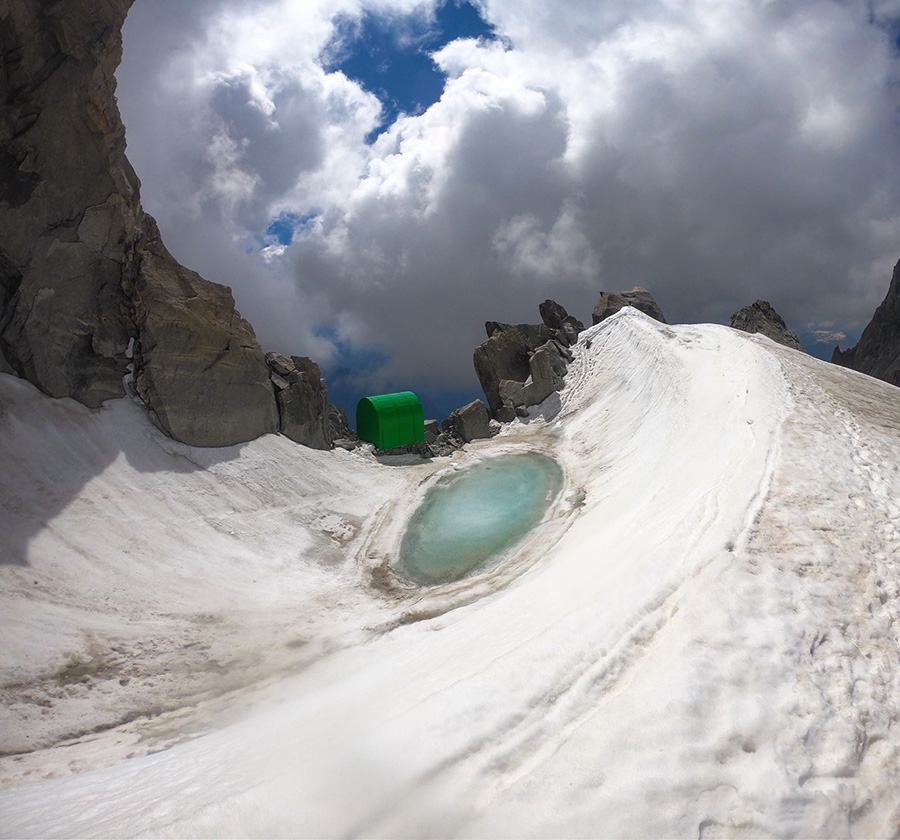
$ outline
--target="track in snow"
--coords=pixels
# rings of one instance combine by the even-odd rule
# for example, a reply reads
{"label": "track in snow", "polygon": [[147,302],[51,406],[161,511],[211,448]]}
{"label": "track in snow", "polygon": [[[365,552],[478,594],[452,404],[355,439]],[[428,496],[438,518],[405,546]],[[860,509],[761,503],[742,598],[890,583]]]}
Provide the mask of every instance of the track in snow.
{"label": "track in snow", "polygon": [[[334,604],[342,628],[352,618],[375,631],[335,636],[334,616],[304,615],[304,634],[314,645],[317,633],[342,640],[264,690],[240,720],[161,753],[73,776],[0,792],[0,826],[6,835],[502,835],[883,833],[896,816],[889,792],[896,789],[895,684],[897,641],[891,612],[899,589],[896,434],[900,405],[892,389],[719,326],[667,327],[626,310],[584,334],[553,420],[518,423],[468,451],[468,459],[528,446],[555,455],[567,471],[564,500],[518,555],[485,577],[432,590],[419,602],[421,620],[404,623],[420,596],[401,592],[388,599],[366,588],[365,564],[389,554],[401,529],[404,505],[389,501],[409,494],[441,464],[401,470],[319,453],[303,455],[338,509],[341,481],[357,481],[355,511],[361,530],[332,575],[316,571],[314,549],[302,550],[288,579],[299,594],[306,568],[320,589],[315,604]],[[234,502],[252,475],[253,490],[273,499],[290,484],[264,440],[247,446],[223,474]],[[154,484],[162,503],[187,491],[192,478],[167,474]],[[287,508],[301,528],[313,528],[299,486]],[[265,605],[271,620],[300,614],[269,593]],[[283,512],[266,524],[276,545],[289,518]],[[131,558],[113,556],[127,589]],[[384,475],[390,487],[368,492],[364,481]],[[52,523],[57,532],[76,527],[65,512]],[[259,528],[237,543],[252,555]],[[103,474],[114,484],[127,475],[116,464]],[[166,528],[182,528],[177,508],[170,508]],[[251,638],[264,651],[264,631]]]}

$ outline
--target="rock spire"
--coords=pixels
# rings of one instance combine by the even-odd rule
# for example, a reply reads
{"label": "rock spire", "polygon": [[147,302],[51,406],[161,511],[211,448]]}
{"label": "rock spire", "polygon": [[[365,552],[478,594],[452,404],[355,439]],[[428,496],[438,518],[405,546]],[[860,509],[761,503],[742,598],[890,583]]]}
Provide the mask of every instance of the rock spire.
{"label": "rock spire", "polygon": [[753,304],[746,306],[731,315],[730,327],[749,333],[759,333],[785,346],[802,351],[803,349],[796,334],[787,327],[784,321],[767,300],[757,300]]}
{"label": "rock spire", "polygon": [[832,358],[832,362],[867,374],[900,387],[900,260],[894,268],[892,277],[886,297],[876,310],[872,319],[863,332],[858,343],[853,347],[843,351],[836,347]]}

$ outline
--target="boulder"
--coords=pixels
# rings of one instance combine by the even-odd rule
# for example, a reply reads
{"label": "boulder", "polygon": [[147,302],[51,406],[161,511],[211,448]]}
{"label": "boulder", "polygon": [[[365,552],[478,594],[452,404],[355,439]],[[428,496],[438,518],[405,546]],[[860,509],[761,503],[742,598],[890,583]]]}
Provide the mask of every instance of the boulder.
{"label": "boulder", "polygon": [[188,444],[200,446],[226,446],[250,440],[268,432],[278,431],[276,406],[264,358],[251,327],[235,309],[231,291],[227,287],[211,283],[177,263],[165,250],[150,216],[145,216],[143,227],[146,238],[141,245],[137,275],[130,291],[134,323],[138,337],[134,347],[135,387],[159,427],[174,438]]}
{"label": "boulder", "polygon": [[444,422],[443,426],[444,430],[465,442],[470,442],[474,440],[487,438],[491,437],[490,418],[487,407],[481,400],[475,400],[464,406],[454,410]]}
{"label": "boulder", "polygon": [[426,443],[431,444],[435,442],[440,433],[440,427],[438,421],[435,419],[426,419],[424,422],[424,437]]}
{"label": "boulder", "polygon": [[487,400],[491,413],[495,415],[502,407],[504,403],[499,390],[500,382],[505,379],[523,383],[531,376],[530,358],[536,349],[554,338],[554,330],[544,324],[536,325],[508,325],[489,322],[486,326],[489,338],[474,351],[473,361],[476,373]]}
{"label": "boulder", "polygon": [[539,305],[539,311],[543,323],[552,329],[560,330],[566,318],[569,317],[567,311],[561,305],[550,299],[547,299]]}
{"label": "boulder", "polygon": [[832,358],[833,363],[856,370],[900,387],[900,260],[894,268],[892,277],[886,297],[876,310],[871,321],[864,330],[857,344],[853,347],[843,351],[836,347]]}
{"label": "boulder", "polygon": [[504,405],[514,409],[537,405],[563,386],[568,360],[560,346],[554,341],[549,341],[535,349],[529,360],[529,375],[524,382],[508,379],[500,380],[499,393]]}
{"label": "boulder", "polygon": [[[331,449],[335,431],[342,432],[340,414],[336,419],[337,429],[332,429],[332,413],[328,402],[326,386],[322,380],[318,364],[306,357],[293,356],[289,357],[276,352],[268,352],[265,359],[269,367],[269,376],[274,388],[278,414],[278,430],[294,441],[313,448],[322,450]],[[338,434],[339,439],[347,439],[350,434]]]}
{"label": "boulder", "polygon": [[572,359],[571,353],[554,341],[549,341],[536,349],[530,360],[530,377],[534,386],[540,390],[542,396],[535,395],[537,399],[529,404],[533,405],[543,401],[551,393],[559,390],[563,386],[568,364]]}
{"label": "boulder", "polygon": [[568,314],[564,307],[552,300],[548,299],[539,305],[539,309],[543,323],[547,326],[557,331],[558,337],[563,344],[569,346],[576,343],[579,335],[585,328],[583,323]]}
{"label": "boulder", "polygon": [[667,323],[660,307],[647,289],[636,285],[630,292],[601,292],[594,307],[592,315],[592,324],[596,325],[617,312],[625,306],[631,306],[653,318],[663,323]]}
{"label": "boulder", "polygon": [[270,377],[275,378],[275,374],[281,377],[287,377],[297,369],[291,358],[275,351],[269,351],[265,356],[266,363],[270,369]]}
{"label": "boulder", "polygon": [[510,328],[511,325],[505,323],[493,321],[485,321],[485,329],[488,339],[492,338],[496,334]]}
{"label": "boulder", "polygon": [[487,321],[484,328],[489,339],[476,348],[473,359],[476,372],[488,402],[491,417],[500,422],[510,422],[517,416],[527,416],[527,407],[542,403],[550,394],[562,388],[568,363],[573,357],[569,347],[576,343],[584,325],[566,312],[562,306],[549,299],[540,304],[539,309],[543,323],[538,325],[521,324],[511,325],[495,321]]}
{"label": "boulder", "polygon": [[730,327],[749,333],[760,333],[785,346],[802,351],[803,349],[795,333],[789,329],[781,317],[767,301],[757,300],[752,304],[744,307],[733,314],[730,320]]}

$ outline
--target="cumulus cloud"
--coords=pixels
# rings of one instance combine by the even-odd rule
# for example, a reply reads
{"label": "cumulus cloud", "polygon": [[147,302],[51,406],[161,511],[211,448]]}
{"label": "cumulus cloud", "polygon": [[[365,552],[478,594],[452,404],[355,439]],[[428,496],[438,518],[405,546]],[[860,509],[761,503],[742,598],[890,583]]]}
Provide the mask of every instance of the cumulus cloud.
{"label": "cumulus cloud", "polygon": [[[900,156],[897,40],[900,5],[892,0],[797,0],[791,3],[742,0],[612,0],[601,5],[585,0],[485,0],[479,7],[501,40],[460,39],[431,56],[447,78],[442,97],[417,115],[403,115],[369,144],[384,115],[377,97],[329,66],[323,57],[364,13],[398,21],[434,17],[434,0],[290,0],[195,2],[137,0],[127,25],[119,92],[132,161],[144,182],[144,199],[176,256],[214,280],[228,284],[266,347],[310,354],[334,369],[366,355],[380,361],[363,372],[370,382],[423,383],[459,388],[474,382],[470,358],[485,320],[535,320],[539,301],[552,296],[585,321],[598,291],[644,285],[654,291],[670,321],[725,321],[731,312],[758,297],[766,298],[797,328],[846,330],[866,321],[886,291],[891,267],[900,255]],[[288,243],[265,232],[278,217],[303,220]]]}

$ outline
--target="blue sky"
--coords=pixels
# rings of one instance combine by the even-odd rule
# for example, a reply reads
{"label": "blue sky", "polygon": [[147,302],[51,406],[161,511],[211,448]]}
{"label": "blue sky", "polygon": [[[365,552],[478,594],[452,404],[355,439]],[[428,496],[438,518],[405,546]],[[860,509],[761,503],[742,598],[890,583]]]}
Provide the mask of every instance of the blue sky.
{"label": "blue sky", "polygon": [[316,217],[316,212],[298,213],[283,211],[274,218],[266,229],[265,233],[267,238],[281,245],[289,245],[293,238],[294,233],[307,227]]}
{"label": "blue sky", "polygon": [[360,18],[346,16],[339,19],[334,39],[326,47],[324,64],[329,71],[338,70],[379,98],[383,109],[381,122],[367,136],[369,143],[394,123],[401,113],[418,115],[439,99],[444,89],[445,75],[429,55],[458,38],[494,40],[498,37],[493,27],[484,20],[478,8],[465,0],[448,0],[435,9],[433,17],[421,14],[387,15],[364,10]]}

